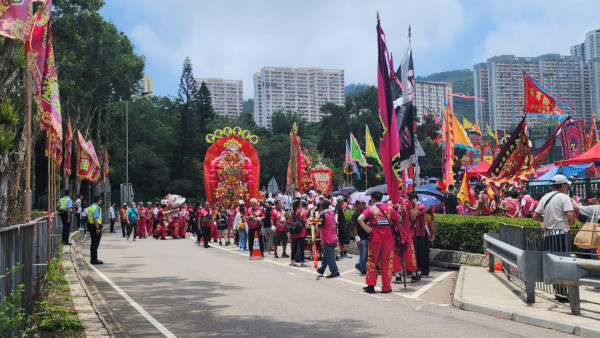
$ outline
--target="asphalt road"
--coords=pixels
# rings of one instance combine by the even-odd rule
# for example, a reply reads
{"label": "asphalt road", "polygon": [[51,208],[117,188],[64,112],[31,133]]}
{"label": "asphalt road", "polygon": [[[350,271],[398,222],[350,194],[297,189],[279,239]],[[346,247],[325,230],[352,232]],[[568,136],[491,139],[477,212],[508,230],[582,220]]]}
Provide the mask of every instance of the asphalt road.
{"label": "asphalt road", "polygon": [[[364,280],[353,267],[357,257],[338,261],[342,277],[334,279],[317,278],[314,267],[289,267],[287,258],[274,259],[272,255],[261,261],[249,261],[247,251],[241,252],[232,246],[220,246],[216,243],[209,249],[196,246],[191,238],[175,240],[159,241],[150,238],[128,243],[121,235],[104,233],[99,251],[99,257],[105,264],[90,267],[90,276],[124,330],[122,336],[145,337],[175,336],[180,337],[213,336],[315,337],[382,336],[502,337],[565,336],[560,332],[529,326],[511,321],[456,309],[450,306],[455,270],[432,269],[430,278],[408,285],[393,284],[394,293],[388,294],[377,293],[370,295],[363,292]],[[89,262],[89,239],[81,247],[85,259]]]}

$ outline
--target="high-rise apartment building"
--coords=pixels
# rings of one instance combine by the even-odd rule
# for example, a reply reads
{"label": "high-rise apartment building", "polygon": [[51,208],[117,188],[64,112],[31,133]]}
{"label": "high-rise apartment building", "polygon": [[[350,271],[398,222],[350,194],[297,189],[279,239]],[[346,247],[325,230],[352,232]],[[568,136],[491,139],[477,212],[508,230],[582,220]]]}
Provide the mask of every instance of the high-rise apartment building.
{"label": "high-rise apartment building", "polygon": [[255,93],[254,106],[254,119],[258,126],[271,127],[271,117],[274,112],[283,110],[297,112],[310,122],[319,122],[324,115],[320,110],[321,106],[329,102],[342,106],[345,104],[344,81],[344,70],[309,68],[263,67],[260,72],[254,74],[254,87]]}
{"label": "high-rise apartment building", "polygon": [[587,79],[586,83],[588,86],[587,91],[589,94],[589,103],[591,111],[600,114],[600,57],[598,57],[590,60],[586,65],[586,73]]}
{"label": "high-rise apartment building", "polygon": [[[565,113],[572,115],[576,118],[588,118],[591,113],[586,91],[586,75],[583,58],[579,56],[563,56],[556,54],[548,54],[536,57],[516,57],[512,55],[505,55],[492,57],[485,63],[481,63],[474,66],[474,88],[476,96],[485,100],[485,102],[475,100],[475,107],[476,119],[482,127],[487,124],[493,129],[505,129],[510,130],[519,123],[523,115],[523,79],[522,70],[526,71],[549,91],[572,105],[576,109],[572,111],[563,108]],[[529,123],[538,121],[541,117],[530,116]]]}
{"label": "high-rise apartment building", "polygon": [[139,81],[136,87],[135,95],[136,97],[151,96],[153,95],[153,79],[151,76],[145,75]]}
{"label": "high-rise apartment building", "polygon": [[600,29],[592,31],[586,33],[585,41],[581,44],[575,45],[570,48],[572,56],[583,56],[584,62],[588,63],[595,58],[600,57]]}
{"label": "high-rise apartment building", "polygon": [[211,99],[213,108],[216,113],[223,116],[234,117],[240,116],[243,112],[243,82],[240,80],[228,80],[212,78],[201,79],[197,77],[196,81],[199,87],[203,81],[204,82],[211,94]]}
{"label": "high-rise apartment building", "polygon": [[[448,82],[439,82],[423,81],[415,80],[415,104],[417,108],[417,115],[420,121],[423,121],[423,113],[426,112],[435,114],[441,121],[444,111],[444,105],[447,101],[447,94],[452,92],[452,84]],[[452,96],[450,97],[451,106],[453,104]]]}

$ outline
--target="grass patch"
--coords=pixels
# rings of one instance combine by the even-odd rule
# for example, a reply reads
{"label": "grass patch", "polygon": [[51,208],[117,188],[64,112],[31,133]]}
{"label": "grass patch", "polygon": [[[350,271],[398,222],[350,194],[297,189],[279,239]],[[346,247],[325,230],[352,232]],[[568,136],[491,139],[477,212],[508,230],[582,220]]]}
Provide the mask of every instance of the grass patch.
{"label": "grass patch", "polygon": [[83,326],[77,315],[72,299],[69,292],[70,286],[63,264],[62,252],[63,248],[62,244],[58,244],[56,256],[50,261],[44,282],[42,288],[41,299],[36,302],[35,309],[30,322],[30,326],[25,336],[60,337],[68,337],[83,336]]}

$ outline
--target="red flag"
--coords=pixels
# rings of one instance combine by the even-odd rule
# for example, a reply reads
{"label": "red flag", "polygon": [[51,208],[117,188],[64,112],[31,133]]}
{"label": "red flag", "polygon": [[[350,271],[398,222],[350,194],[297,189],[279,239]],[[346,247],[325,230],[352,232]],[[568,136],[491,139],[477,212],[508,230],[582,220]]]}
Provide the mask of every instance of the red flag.
{"label": "red flag", "polygon": [[70,115],[68,118],[67,124],[67,128],[65,138],[65,156],[64,171],[64,175],[66,178],[70,177],[71,173],[71,168],[72,158],[71,160],[72,152],[72,141],[73,137],[71,125],[70,120]]}
{"label": "red flag", "polygon": [[105,145],[103,148],[103,184],[106,185],[106,178],[108,174],[109,170],[109,162],[106,147]]}
{"label": "red flag", "polygon": [[585,127],[585,123],[583,119],[577,119],[569,122],[565,124],[561,131],[560,136],[562,148],[563,156],[563,160],[574,158],[586,152],[587,150],[587,137]]}
{"label": "red flag", "polygon": [[11,1],[13,0],[0,0],[0,35],[13,39],[24,40],[27,34],[27,31],[31,25],[34,17],[31,14],[31,0]]}
{"label": "red flag", "polygon": [[551,150],[554,145],[557,135],[560,134],[563,127],[566,123],[570,121],[571,117],[567,117],[567,119],[558,125],[555,130],[550,136],[538,150],[535,154],[533,158],[533,162],[534,166],[538,167],[544,162]]}
{"label": "red flag", "polygon": [[495,158],[486,175],[497,183],[497,184],[513,180],[517,180],[526,181],[528,175],[534,172],[531,150],[531,145],[527,133],[526,120],[524,116],[522,120],[511,136],[508,142],[502,148],[499,155]]}
{"label": "red flag", "polygon": [[99,161],[97,156],[93,145],[91,141],[86,142],[80,132],[78,130],[78,150],[77,173],[77,178],[86,179],[90,181],[95,182],[99,179],[100,173],[100,168]]}
{"label": "red flag", "polygon": [[400,189],[402,185],[401,180],[402,180],[400,163],[399,134],[396,116],[392,99],[389,65],[389,59],[388,52],[385,41],[385,34],[382,29],[378,20],[377,24],[378,52],[378,67],[377,71],[378,85],[378,97],[380,132],[380,148],[382,165],[390,199],[394,203],[398,203],[400,199]]}
{"label": "red flag", "polygon": [[52,155],[55,162],[59,165],[62,161],[62,142],[63,136],[59,94],[56,68],[55,66],[51,32],[51,12],[52,0],[47,0],[43,6],[37,12],[31,28],[25,42],[25,47],[27,54],[27,63],[33,78],[34,92],[33,96],[38,106],[39,114],[38,122],[41,130],[47,130],[46,157]]}
{"label": "red flag", "polygon": [[523,70],[524,93],[524,101],[523,112],[547,115],[556,115],[555,109],[556,105],[556,101],[544,88],[539,85]]}

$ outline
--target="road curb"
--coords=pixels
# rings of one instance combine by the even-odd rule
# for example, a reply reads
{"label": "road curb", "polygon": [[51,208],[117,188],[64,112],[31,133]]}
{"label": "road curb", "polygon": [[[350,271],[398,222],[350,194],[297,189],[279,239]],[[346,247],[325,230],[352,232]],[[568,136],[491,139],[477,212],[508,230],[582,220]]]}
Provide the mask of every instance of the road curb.
{"label": "road curb", "polygon": [[576,335],[585,336],[600,336],[600,329],[594,327],[584,326],[557,320],[550,318],[537,316],[521,312],[490,306],[476,302],[464,300],[462,297],[463,287],[463,281],[465,277],[465,271],[466,267],[462,266],[459,271],[452,303],[453,306],[462,310],[482,313],[487,315],[510,320],[526,324],[554,330]]}
{"label": "road curb", "polygon": [[[73,268],[73,272],[79,283],[84,293],[81,298],[86,299],[79,302],[85,303],[89,306],[84,314],[79,316],[86,329],[86,336],[91,337],[124,337],[128,336],[125,330],[119,322],[115,320],[115,317],[106,301],[94,284],[83,256],[79,249],[80,245],[86,239],[81,231],[77,231],[71,235],[70,239],[73,244],[70,248],[70,262]],[[88,326],[92,330],[88,335]]]}

